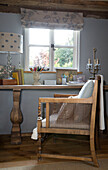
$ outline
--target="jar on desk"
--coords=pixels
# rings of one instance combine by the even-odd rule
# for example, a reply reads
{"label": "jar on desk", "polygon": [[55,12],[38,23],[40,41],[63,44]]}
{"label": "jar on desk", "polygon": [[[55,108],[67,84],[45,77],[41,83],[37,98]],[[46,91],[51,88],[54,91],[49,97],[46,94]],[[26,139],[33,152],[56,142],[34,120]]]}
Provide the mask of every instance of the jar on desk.
{"label": "jar on desk", "polygon": [[62,85],[65,85],[66,83],[66,77],[63,77],[62,80]]}

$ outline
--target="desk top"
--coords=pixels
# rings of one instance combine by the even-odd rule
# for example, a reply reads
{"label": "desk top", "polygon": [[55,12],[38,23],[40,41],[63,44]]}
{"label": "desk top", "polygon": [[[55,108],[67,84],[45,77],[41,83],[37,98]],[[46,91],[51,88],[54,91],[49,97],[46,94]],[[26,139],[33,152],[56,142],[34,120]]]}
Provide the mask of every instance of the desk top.
{"label": "desk top", "polygon": [[74,85],[70,86],[66,85],[0,85],[0,90],[5,89],[17,89],[15,90],[19,89],[32,90],[38,89],[36,90],[41,89],[79,89],[83,86],[79,85]]}
{"label": "desk top", "polygon": [[[5,89],[10,90],[35,90],[35,89],[37,90],[44,89],[42,90],[47,89],[79,89],[83,86],[79,85],[70,85],[72,86],[64,85],[0,85],[0,90],[7,90]],[[108,85],[104,85],[104,90],[108,90]]]}

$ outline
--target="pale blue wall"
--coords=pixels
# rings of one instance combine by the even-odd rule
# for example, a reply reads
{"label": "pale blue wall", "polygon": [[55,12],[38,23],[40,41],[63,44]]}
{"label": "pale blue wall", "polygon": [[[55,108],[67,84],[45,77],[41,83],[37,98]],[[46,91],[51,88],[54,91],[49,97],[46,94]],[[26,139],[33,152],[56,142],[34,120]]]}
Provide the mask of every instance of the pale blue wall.
{"label": "pale blue wall", "polygon": [[[104,75],[105,80],[108,85],[108,72],[107,68],[108,58],[108,29],[108,20],[105,20],[85,18],[84,21],[84,28],[82,32],[81,30],[81,44],[80,55],[81,53],[80,62],[80,71],[83,71],[87,79],[90,75],[86,69],[86,65],[88,58],[92,57],[93,49],[95,46],[97,49],[97,55],[99,58],[101,62],[101,69],[100,73]],[[39,95],[40,96],[53,96],[53,93],[57,92],[55,91],[44,91],[46,90],[38,91],[28,91],[24,90],[26,91],[22,91],[21,105],[21,109],[23,113],[24,120],[21,127],[22,127],[22,132],[31,132],[31,130],[35,127],[37,114],[38,105],[37,104]],[[12,91],[0,91],[0,134],[4,134],[11,133],[11,129],[10,114],[12,107],[13,103],[12,98]],[[16,14],[10,14],[0,13],[0,32],[4,31],[7,32],[22,33],[22,29],[20,19],[20,15]],[[6,65],[7,61],[6,60],[6,55],[0,54],[0,65]],[[17,68],[19,61],[19,57],[12,56],[12,62]],[[58,93],[69,93],[73,92],[69,90],[67,91],[62,90],[61,92],[59,89]],[[106,107],[108,104],[108,93],[106,93],[106,99],[107,97],[106,103]],[[23,66],[23,55],[21,58],[21,63]],[[78,91],[74,91],[74,93],[78,93]],[[108,107],[107,109],[107,114],[108,112]]]}
{"label": "pale blue wall", "polygon": [[98,58],[99,58],[101,65],[101,69],[99,73],[104,75],[104,78],[107,84],[108,84],[108,20],[96,19],[92,19],[88,18],[90,19],[84,19],[84,28],[82,32],[81,30],[81,40],[80,59],[80,69],[86,76],[87,79],[90,75],[88,71],[86,69],[86,65],[88,58],[93,58],[93,48],[95,48],[97,49],[97,53],[96,53]]}
{"label": "pale blue wall", "polygon": [[[20,15],[16,14],[10,14],[4,13],[0,13],[0,32],[4,32],[17,33],[22,34],[22,30],[20,18]],[[12,65],[13,65],[17,66],[15,67],[18,68],[19,62],[20,60],[21,62],[22,67],[23,65],[23,55],[21,54],[17,55],[11,55],[12,57]],[[0,52],[0,65],[6,65],[7,63],[7,54],[1,54]],[[21,61],[20,59],[21,57]]]}
{"label": "pale blue wall", "polygon": [[[98,19],[94,19],[90,18],[88,19],[84,19],[84,28],[82,32],[81,30],[81,40],[80,57],[80,70],[86,75],[86,79],[88,79],[88,77],[91,77],[87,69],[86,71],[86,65],[88,58],[93,58],[93,48],[95,48],[97,49],[97,53],[96,53],[98,58],[99,58],[101,65],[101,69],[99,73],[100,75],[101,73],[104,77],[104,80],[107,85],[108,83],[108,20]],[[108,92],[106,92],[105,95],[105,102],[106,100],[105,107],[105,111],[108,117]]]}

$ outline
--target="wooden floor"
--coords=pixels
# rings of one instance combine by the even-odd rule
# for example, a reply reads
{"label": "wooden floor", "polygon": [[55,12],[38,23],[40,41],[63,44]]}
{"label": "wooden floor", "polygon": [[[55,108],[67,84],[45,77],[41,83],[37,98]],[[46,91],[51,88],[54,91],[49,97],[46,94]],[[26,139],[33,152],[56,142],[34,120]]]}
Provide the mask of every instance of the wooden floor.
{"label": "wooden floor", "polygon": [[[30,135],[29,137],[22,137],[22,144],[20,145],[11,145],[10,142],[10,136],[5,135],[1,135],[3,136],[0,136],[0,163],[12,162],[19,161],[33,160],[37,160],[37,148],[38,142],[35,141],[30,139]],[[88,137],[86,137],[86,138],[82,136],[82,137],[77,136],[72,138],[69,140],[68,135],[66,139],[66,136],[56,136],[54,137],[50,136],[43,144],[43,152],[59,154],[78,155],[78,156],[83,155],[88,155],[90,154],[89,150],[89,146]],[[107,158],[108,158],[108,135],[103,135],[99,138],[101,138],[100,143],[100,149],[97,149],[97,155],[98,159]],[[60,161],[62,160],[47,159],[43,161],[45,161],[49,162],[54,161]],[[68,137],[68,141],[67,139]]]}

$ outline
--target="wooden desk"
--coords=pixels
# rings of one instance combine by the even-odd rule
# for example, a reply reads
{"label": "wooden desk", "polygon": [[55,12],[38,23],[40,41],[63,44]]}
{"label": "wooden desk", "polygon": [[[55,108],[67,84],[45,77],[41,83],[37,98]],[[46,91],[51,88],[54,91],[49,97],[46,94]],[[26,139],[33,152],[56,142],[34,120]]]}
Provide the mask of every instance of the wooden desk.
{"label": "wooden desk", "polygon": [[[45,89],[43,90],[48,89],[46,90],[55,89],[79,89],[83,86],[76,85],[78,86],[74,86],[60,85],[49,86],[45,85],[0,85],[0,90],[13,90],[13,106],[12,111],[10,117],[11,122],[12,122],[11,139],[11,143],[14,144],[20,144],[21,142],[21,130],[20,126],[23,121],[23,117],[22,113],[20,109],[20,106],[21,90],[36,90]],[[108,85],[105,85],[104,88],[105,92],[106,91],[108,90]]]}

